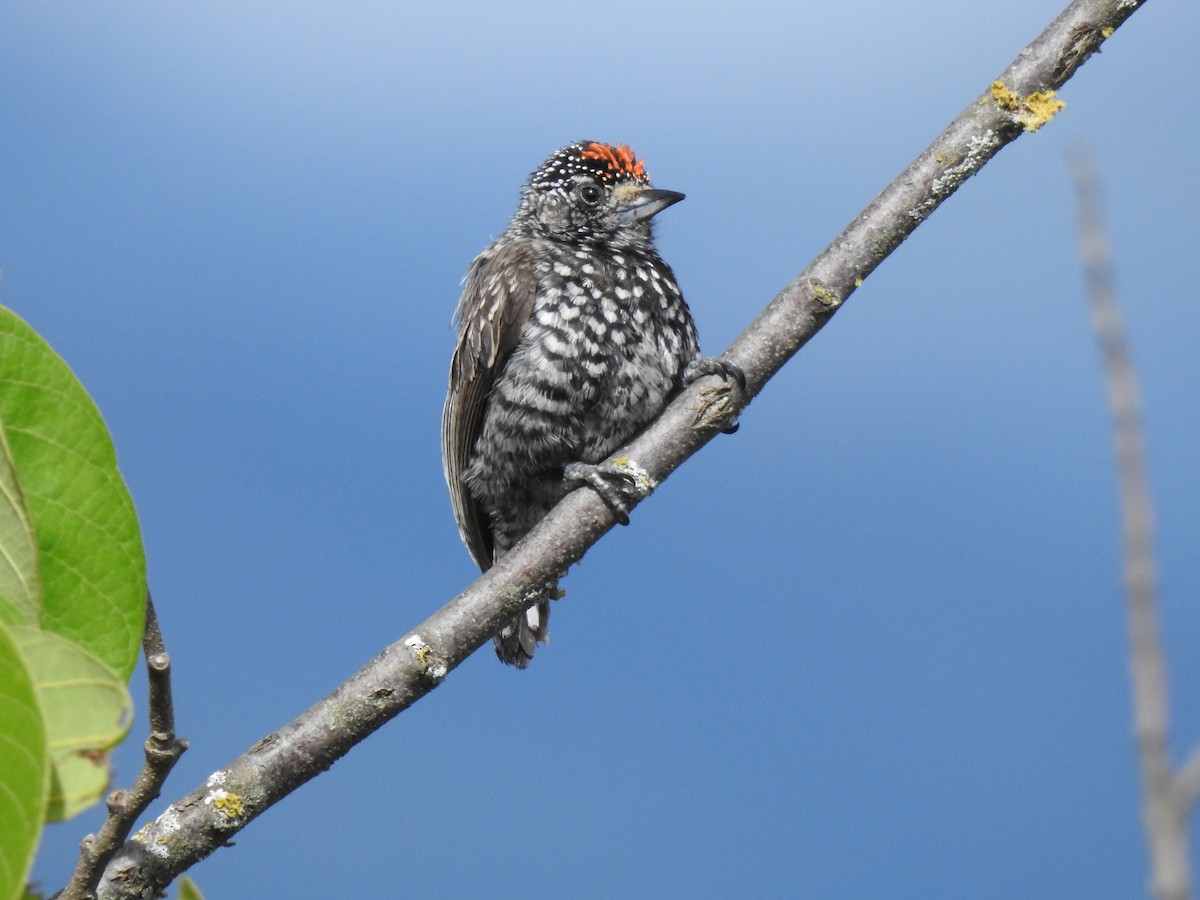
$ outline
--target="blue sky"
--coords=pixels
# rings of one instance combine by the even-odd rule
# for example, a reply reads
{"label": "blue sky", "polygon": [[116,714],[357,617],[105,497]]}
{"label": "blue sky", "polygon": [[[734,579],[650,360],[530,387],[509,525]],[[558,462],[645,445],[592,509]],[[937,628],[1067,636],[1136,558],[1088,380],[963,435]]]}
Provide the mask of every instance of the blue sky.
{"label": "blue sky", "polygon": [[[554,617],[553,642],[523,674],[480,651],[431,695],[192,871],[207,896],[519,896],[1097,897],[1142,895],[1147,871],[1132,746],[1110,427],[1082,289],[1064,155],[1072,141],[1089,142],[1105,175],[1122,298],[1145,401],[1177,753],[1200,736],[1197,526],[1200,522],[1200,320],[1195,291],[1200,189],[1190,73],[1200,10],[1187,0],[1157,0],[1135,15],[1065,89],[1066,112],[1004,151],[894,254],[746,412],[740,433],[709,445],[570,573]],[[475,577],[456,534],[440,469],[438,432],[460,275],[513,211],[522,180],[552,149],[580,137],[632,144],[659,185],[689,195],[660,219],[659,247],[678,274],[709,352],[717,352],[1058,12],[1058,5],[852,2],[784,11],[757,0],[698,12],[693,4],[575,6],[517,1],[509,4],[7,4],[0,23],[0,301],[28,319],[70,363],[105,413],[142,519],[154,592],[174,662],[179,731],[192,742],[154,813],[315,700]],[[50,830],[35,875],[58,887],[95,815]],[[141,736],[118,755],[118,783],[133,778]]]}

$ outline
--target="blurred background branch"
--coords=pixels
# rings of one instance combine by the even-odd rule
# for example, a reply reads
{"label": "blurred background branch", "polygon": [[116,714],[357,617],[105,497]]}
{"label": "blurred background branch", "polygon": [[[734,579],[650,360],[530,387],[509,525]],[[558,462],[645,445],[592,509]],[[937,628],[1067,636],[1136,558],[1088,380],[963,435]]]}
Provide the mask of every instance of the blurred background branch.
{"label": "blurred background branch", "polygon": [[1200,784],[1200,748],[1195,748],[1186,764],[1177,771],[1172,768],[1169,750],[1169,705],[1166,669],[1156,602],[1157,577],[1153,546],[1153,514],[1146,469],[1140,396],[1115,289],[1113,255],[1104,211],[1102,182],[1090,150],[1077,146],[1069,157],[1077,195],[1079,240],[1094,328],[1101,352],[1113,422],[1123,533],[1124,578],[1128,608],[1134,727],[1144,791],[1143,817],[1151,858],[1151,891],[1161,900],[1187,900],[1191,895],[1188,818]]}

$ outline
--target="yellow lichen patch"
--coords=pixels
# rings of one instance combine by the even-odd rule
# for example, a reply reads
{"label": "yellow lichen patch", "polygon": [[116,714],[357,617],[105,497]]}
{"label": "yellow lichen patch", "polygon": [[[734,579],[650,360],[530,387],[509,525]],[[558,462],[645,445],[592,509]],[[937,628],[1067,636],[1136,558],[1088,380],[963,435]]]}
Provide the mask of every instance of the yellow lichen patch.
{"label": "yellow lichen patch", "polygon": [[243,801],[239,795],[234,793],[225,792],[218,796],[214,797],[213,802],[214,808],[221,812],[225,817],[232,819],[240,817],[244,811]]}
{"label": "yellow lichen patch", "polygon": [[994,81],[991,86],[991,94],[994,101],[1002,108],[1011,111],[1018,110],[1020,103],[1018,95],[1014,93],[1001,81]]}
{"label": "yellow lichen patch", "polygon": [[957,164],[961,159],[960,154],[952,147],[942,148],[935,152],[934,157],[934,161],[940,165],[944,166]]}
{"label": "yellow lichen patch", "polygon": [[1111,27],[1105,27],[1101,29],[1101,33],[1104,38],[1107,39],[1114,33],[1115,29]]}
{"label": "yellow lichen patch", "polygon": [[1018,120],[1028,132],[1034,132],[1049,121],[1065,107],[1065,102],[1055,99],[1055,91],[1039,91],[1031,94],[1024,98],[1025,111],[1018,116]]}
{"label": "yellow lichen patch", "polygon": [[827,285],[816,279],[809,281],[809,287],[813,297],[822,305],[828,307],[835,307],[840,305],[841,300]]}
{"label": "yellow lichen patch", "polygon": [[1038,91],[1022,97],[1012,91],[999,80],[991,85],[991,96],[1001,108],[1013,113],[1014,120],[1028,132],[1035,132],[1065,107],[1065,102],[1055,99],[1055,91]]}

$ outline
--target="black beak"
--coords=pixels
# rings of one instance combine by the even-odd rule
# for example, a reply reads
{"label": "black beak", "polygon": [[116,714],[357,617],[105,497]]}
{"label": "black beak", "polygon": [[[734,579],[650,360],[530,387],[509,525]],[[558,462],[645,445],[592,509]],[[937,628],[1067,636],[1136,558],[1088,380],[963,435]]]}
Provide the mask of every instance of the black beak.
{"label": "black beak", "polygon": [[667,190],[647,189],[641,191],[630,200],[618,214],[621,225],[630,225],[650,218],[670,206],[684,199],[685,195],[681,193]]}

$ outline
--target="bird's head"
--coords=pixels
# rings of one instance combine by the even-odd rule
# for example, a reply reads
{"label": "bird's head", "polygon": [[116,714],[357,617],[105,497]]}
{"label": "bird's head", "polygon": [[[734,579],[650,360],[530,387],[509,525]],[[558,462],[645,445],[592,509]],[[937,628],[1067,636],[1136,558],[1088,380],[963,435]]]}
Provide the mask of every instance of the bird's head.
{"label": "bird's head", "polygon": [[643,245],[650,241],[650,220],[655,214],[685,197],[681,193],[653,188],[642,161],[625,145],[612,145],[591,141],[579,141],[563,147],[550,156],[531,176],[524,190],[516,221],[539,236],[575,243],[602,243],[617,247]]}

